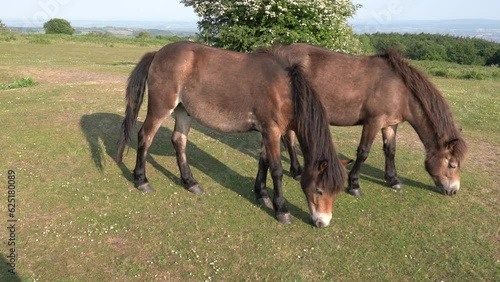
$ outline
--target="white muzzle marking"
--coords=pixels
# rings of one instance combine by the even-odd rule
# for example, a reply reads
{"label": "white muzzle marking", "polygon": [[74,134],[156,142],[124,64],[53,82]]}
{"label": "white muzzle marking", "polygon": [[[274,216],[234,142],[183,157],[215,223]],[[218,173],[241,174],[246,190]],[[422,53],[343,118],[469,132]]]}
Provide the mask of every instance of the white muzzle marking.
{"label": "white muzzle marking", "polygon": [[312,219],[314,223],[317,227],[325,227],[329,225],[331,222],[332,216],[331,212],[330,214],[313,211],[312,210],[311,216],[312,214]]}

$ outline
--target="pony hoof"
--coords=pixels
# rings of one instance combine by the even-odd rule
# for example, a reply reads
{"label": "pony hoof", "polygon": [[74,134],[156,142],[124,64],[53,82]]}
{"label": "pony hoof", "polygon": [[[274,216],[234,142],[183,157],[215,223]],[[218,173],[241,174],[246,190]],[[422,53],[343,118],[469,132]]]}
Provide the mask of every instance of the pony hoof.
{"label": "pony hoof", "polygon": [[362,196],[362,193],[360,188],[356,188],[354,189],[349,189],[348,192],[350,194],[353,196],[358,197]]}
{"label": "pony hoof", "polygon": [[398,184],[392,185],[391,188],[397,191],[401,190],[403,189],[403,185],[399,183]]}
{"label": "pony hoof", "polygon": [[293,179],[297,180],[298,182],[301,178],[302,170],[299,166],[299,169],[294,169],[292,166],[290,169],[290,173]]}
{"label": "pony hoof", "polygon": [[292,223],[292,217],[290,213],[280,213],[276,215],[278,222],[282,223],[283,224],[287,224],[287,225]]}
{"label": "pony hoof", "polygon": [[137,189],[142,192],[146,193],[151,192],[155,192],[155,190],[149,183],[145,183],[143,184],[138,186]]}
{"label": "pony hoof", "polygon": [[197,184],[196,184],[192,186],[187,189],[190,192],[196,194],[203,194],[204,192],[204,190]]}
{"label": "pony hoof", "polygon": [[273,208],[273,205],[269,197],[258,198],[258,203],[262,206],[264,206],[268,208]]}

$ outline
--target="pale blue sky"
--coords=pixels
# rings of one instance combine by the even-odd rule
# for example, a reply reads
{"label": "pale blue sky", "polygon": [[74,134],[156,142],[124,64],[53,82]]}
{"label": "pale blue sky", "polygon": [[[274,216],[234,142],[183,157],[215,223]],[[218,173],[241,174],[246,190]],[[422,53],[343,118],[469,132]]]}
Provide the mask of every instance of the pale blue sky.
{"label": "pale blue sky", "polygon": [[[70,20],[125,20],[156,21],[190,21],[194,22],[198,19],[192,8],[186,8],[176,0],[0,0],[0,18],[5,22],[11,20],[24,21],[26,25],[42,24],[49,19],[56,17]],[[475,19],[479,18],[500,20],[500,0],[477,0],[473,1],[457,0],[353,0],[354,3],[361,3],[364,7],[359,10],[355,19],[370,19],[382,23],[398,20],[429,20],[452,19]]]}

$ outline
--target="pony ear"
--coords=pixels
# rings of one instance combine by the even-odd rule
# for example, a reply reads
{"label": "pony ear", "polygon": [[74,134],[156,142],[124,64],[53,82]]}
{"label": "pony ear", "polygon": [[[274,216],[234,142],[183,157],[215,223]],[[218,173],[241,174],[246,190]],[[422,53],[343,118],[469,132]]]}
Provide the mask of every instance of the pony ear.
{"label": "pony ear", "polygon": [[320,161],[318,167],[320,175],[321,174],[325,171],[324,170],[328,167],[328,162],[329,161],[324,160]]}

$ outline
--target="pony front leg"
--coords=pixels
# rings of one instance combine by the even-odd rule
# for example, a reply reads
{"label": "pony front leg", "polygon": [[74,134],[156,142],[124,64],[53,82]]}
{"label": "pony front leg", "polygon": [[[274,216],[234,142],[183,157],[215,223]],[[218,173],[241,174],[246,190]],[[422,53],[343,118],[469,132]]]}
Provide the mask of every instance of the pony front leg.
{"label": "pony front leg", "polygon": [[290,173],[292,177],[296,180],[300,180],[301,175],[302,173],[302,169],[298,160],[295,144],[296,139],[296,135],[294,131],[290,130],[288,130],[285,135],[283,139],[283,142],[289,154],[290,160]]}
{"label": "pony front leg", "polygon": [[174,129],[171,140],[173,145],[176,152],[176,157],[181,176],[181,179],[187,190],[195,194],[200,194],[205,193],[193,176],[188,163],[186,153],[187,138],[191,125],[192,119],[183,107],[180,105],[174,110],[175,118],[175,124]]}
{"label": "pony front leg", "polygon": [[385,156],[385,178],[388,186],[396,190],[400,190],[403,188],[401,180],[397,176],[395,161],[396,141],[396,137],[397,125],[393,125],[382,129],[383,144],[383,148]]}
{"label": "pony front leg", "polygon": [[268,160],[272,179],[273,179],[273,187],[274,191],[273,200],[273,207],[275,211],[277,220],[281,223],[286,224],[290,224],[292,220],[289,210],[287,206],[286,201],[283,195],[282,184],[283,169],[280,158],[280,144],[281,134],[279,128],[274,128],[267,131],[265,130],[263,133],[263,140],[266,151],[266,155]]}
{"label": "pony front leg", "polygon": [[370,150],[376,135],[380,127],[372,125],[365,124],[363,127],[361,139],[357,151],[357,157],[353,166],[348,176],[348,181],[349,185],[348,189],[348,193],[354,196],[362,196],[361,189],[359,183],[360,170],[362,165],[368,157]]}

